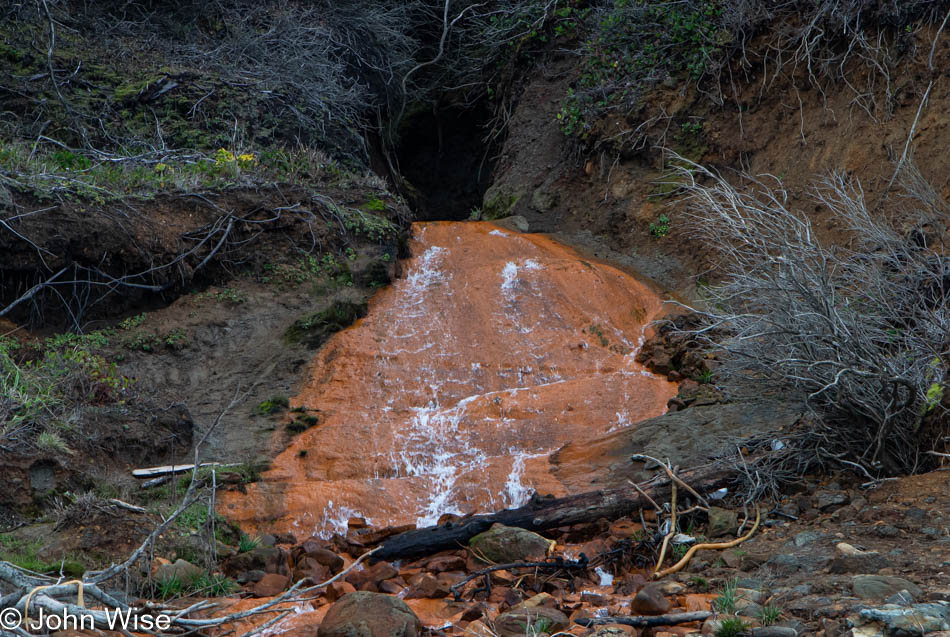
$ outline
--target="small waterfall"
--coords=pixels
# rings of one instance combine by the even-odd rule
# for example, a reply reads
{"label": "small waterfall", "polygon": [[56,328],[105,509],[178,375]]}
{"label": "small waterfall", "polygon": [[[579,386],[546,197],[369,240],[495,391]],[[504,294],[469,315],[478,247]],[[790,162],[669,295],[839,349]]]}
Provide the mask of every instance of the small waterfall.
{"label": "small waterfall", "polygon": [[661,301],[649,287],[615,268],[583,260],[570,249],[542,236],[511,233],[488,223],[417,223],[404,277],[376,295],[364,320],[336,335],[315,355],[308,381],[292,404],[321,410],[321,424],[297,436],[259,483],[249,485],[247,497],[225,495],[226,514],[245,526],[325,535],[345,530],[348,517],[365,517],[377,524],[434,524],[442,515],[470,513],[523,505],[535,490],[562,496],[566,492],[550,471],[548,455],[570,440],[600,436],[662,412],[675,387],[648,373],[635,362],[635,352],[642,343],[645,326],[660,311]]}

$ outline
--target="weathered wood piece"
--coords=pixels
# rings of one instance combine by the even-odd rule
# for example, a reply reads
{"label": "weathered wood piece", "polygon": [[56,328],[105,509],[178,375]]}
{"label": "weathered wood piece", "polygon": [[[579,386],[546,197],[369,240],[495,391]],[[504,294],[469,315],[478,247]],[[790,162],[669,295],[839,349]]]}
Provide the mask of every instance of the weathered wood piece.
{"label": "weathered wood piece", "polygon": [[[602,518],[614,520],[645,507],[652,507],[648,498],[632,489],[613,489],[589,492],[560,498],[534,496],[524,507],[501,511],[493,514],[475,515],[452,523],[408,531],[390,538],[383,542],[373,558],[379,560],[411,559],[465,546],[470,538],[488,529],[495,523],[537,531],[593,521]],[[735,474],[735,470],[713,465],[680,472],[679,477],[687,481],[700,492],[710,492],[729,483]],[[652,484],[641,485],[643,491],[659,501],[668,500],[671,492],[671,480],[664,476]]]}

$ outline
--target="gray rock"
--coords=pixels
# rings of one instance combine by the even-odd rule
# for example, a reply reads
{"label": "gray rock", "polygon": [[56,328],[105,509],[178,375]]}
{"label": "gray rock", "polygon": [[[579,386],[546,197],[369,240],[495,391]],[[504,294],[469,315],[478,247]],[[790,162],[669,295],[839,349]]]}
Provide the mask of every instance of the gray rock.
{"label": "gray rock", "polygon": [[567,628],[570,624],[569,618],[559,610],[552,608],[539,606],[530,608],[517,608],[498,616],[494,622],[494,629],[499,637],[533,637],[544,634],[559,632]]}
{"label": "gray rock", "polygon": [[793,554],[777,554],[768,560],[767,564],[773,568],[777,574],[789,574],[797,572],[803,567],[802,560],[797,556]]}
{"label": "gray rock", "polygon": [[[557,478],[569,489],[590,490],[596,481],[596,488],[629,487],[628,480],[639,482],[653,478],[657,471],[648,469],[642,460],[631,462],[631,455],[643,454],[666,459],[681,466],[697,466],[706,462],[711,450],[722,447],[723,441],[732,437],[738,432],[750,436],[767,436],[779,428],[790,427],[799,420],[803,411],[800,404],[762,401],[740,401],[733,403],[691,407],[639,422],[636,427],[622,429],[598,439],[573,441],[551,456],[551,464]],[[576,453],[585,459],[584,466],[570,460]]]}
{"label": "gray rock", "polygon": [[741,587],[736,589],[737,597],[742,600],[759,604],[764,603],[766,596],[761,590]]}
{"label": "gray rock", "polygon": [[529,232],[530,228],[528,220],[523,215],[513,215],[504,220],[504,225],[519,232],[524,233]]}
{"label": "gray rock", "polygon": [[834,574],[857,573],[866,573],[878,571],[891,565],[891,562],[877,552],[854,555],[848,555],[838,556],[833,559],[829,565],[829,573]]}
{"label": "gray rock", "polygon": [[738,529],[738,516],[736,512],[718,507],[710,506],[708,512],[707,536],[711,538],[716,538],[729,535],[734,535]]}
{"label": "gray rock", "polygon": [[318,637],[417,637],[423,634],[422,623],[405,602],[396,597],[379,593],[359,591],[344,595],[330,607],[318,631]]}
{"label": "gray rock", "polygon": [[891,604],[905,606],[911,605],[916,601],[911,593],[906,590],[902,590],[892,595],[885,600],[885,604]]}
{"label": "gray rock", "polygon": [[798,631],[794,628],[782,626],[768,626],[770,627],[755,628],[752,632],[753,637],[798,637]]}
{"label": "gray rock", "polygon": [[884,599],[903,590],[910,592],[915,598],[920,596],[924,593],[917,585],[905,579],[892,576],[870,575],[858,575],[853,578],[852,589],[855,595],[862,599]]}
{"label": "gray rock", "polygon": [[908,607],[889,604],[873,608],[861,608],[858,613],[860,620],[866,622],[883,622],[886,627],[886,633],[894,637],[905,637],[918,636],[924,633],[945,630],[950,630],[950,603],[944,602],[917,604]]}
{"label": "gray rock", "polygon": [[539,212],[546,212],[554,208],[557,204],[559,199],[559,195],[557,191],[551,190],[545,186],[541,186],[532,193],[531,200],[532,208]]}
{"label": "gray rock", "polygon": [[757,617],[761,614],[763,607],[757,603],[745,600],[738,600],[736,606],[736,614],[747,617]]}
{"label": "gray rock", "polygon": [[551,542],[540,535],[524,529],[495,524],[489,530],[475,536],[469,540],[469,545],[480,555],[493,562],[500,563],[516,562],[545,556],[550,548]]}
{"label": "gray rock", "polygon": [[805,531],[799,533],[794,536],[794,543],[796,547],[802,547],[808,544],[817,541],[823,536],[815,531]]}
{"label": "gray rock", "polygon": [[836,506],[842,506],[848,503],[849,499],[846,493],[842,492],[824,491],[819,491],[816,495],[818,509],[823,511]]}

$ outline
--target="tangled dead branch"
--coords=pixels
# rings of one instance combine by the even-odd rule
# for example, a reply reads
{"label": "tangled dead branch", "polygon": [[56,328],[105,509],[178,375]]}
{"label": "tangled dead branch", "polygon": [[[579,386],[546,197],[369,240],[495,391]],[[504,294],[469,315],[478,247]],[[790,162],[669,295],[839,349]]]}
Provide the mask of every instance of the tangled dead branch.
{"label": "tangled dead branch", "polygon": [[[780,446],[783,467],[796,461],[798,470],[814,462],[838,462],[856,466],[867,476],[911,472],[926,466],[922,454],[936,442],[930,425],[940,420],[950,352],[950,266],[942,239],[950,220],[947,207],[912,169],[904,171],[906,197],[886,217],[871,215],[859,182],[840,175],[829,175],[811,192],[814,200],[851,232],[849,247],[826,248],[818,238],[808,217],[789,208],[788,195],[774,178],[742,176],[741,190],[710,170],[684,160],[683,174],[697,232],[720,252],[723,281],[709,290],[710,297],[699,311],[706,325],[693,332],[724,353],[723,376],[738,384],[769,382],[805,399],[816,415],[809,427],[789,434]],[[725,336],[709,340],[714,330]]]}

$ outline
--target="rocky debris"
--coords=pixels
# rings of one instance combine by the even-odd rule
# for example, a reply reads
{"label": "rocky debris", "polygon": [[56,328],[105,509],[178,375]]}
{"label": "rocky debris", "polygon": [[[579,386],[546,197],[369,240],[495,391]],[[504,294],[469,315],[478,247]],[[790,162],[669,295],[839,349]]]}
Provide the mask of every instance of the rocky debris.
{"label": "rocky debris", "polygon": [[[448,551],[407,561],[363,563],[310,602],[313,606],[334,605],[358,590],[404,601],[426,627],[450,635],[518,636],[551,634],[562,629],[579,637],[635,635],[642,637],[687,637],[703,632],[712,636],[721,626],[722,614],[705,622],[643,629],[613,625],[584,629],[574,620],[584,618],[630,616],[657,617],[668,614],[713,611],[713,601],[732,590],[732,610],[748,627],[744,634],[756,637],[840,637],[853,630],[851,637],[919,635],[922,626],[926,637],[941,637],[950,591],[928,568],[939,570],[950,560],[950,542],[915,532],[922,519],[946,525],[941,510],[904,514],[907,507],[836,486],[808,487],[812,495],[798,495],[762,508],[796,517],[767,516],[759,532],[749,541],[728,550],[704,550],[696,554],[689,570],[652,582],[650,565],[631,561],[601,563],[594,569],[554,572],[512,567],[469,580],[459,590],[461,601],[455,601],[450,588],[485,565],[474,557],[478,549]],[[644,526],[652,532],[656,518],[652,511],[644,511],[643,517],[593,520],[552,530],[550,540],[526,531],[497,525],[483,535],[494,562],[543,560],[548,549],[553,549],[547,560],[575,559],[582,553],[592,559],[644,541]],[[333,571],[369,548],[354,539],[376,533],[371,527],[360,527],[328,541],[313,537],[288,550],[294,574],[309,560]],[[241,573],[249,593],[276,595],[290,582],[258,568]],[[831,505],[822,511],[814,492],[845,493],[847,503]],[[701,513],[686,524],[698,523],[691,535],[710,537]],[[732,519],[731,511],[724,505],[711,513],[714,533],[718,516]],[[877,528],[894,525],[899,535],[880,537]],[[846,509],[854,515],[845,519],[838,514]]]}
{"label": "rocky debris", "polygon": [[385,561],[381,561],[371,566],[365,567],[360,570],[355,570],[346,575],[345,580],[355,587],[357,591],[368,591],[377,592],[381,583],[396,577],[399,573],[393,565]]}
{"label": "rocky debris", "polygon": [[440,573],[450,571],[464,571],[466,568],[466,562],[465,558],[455,554],[443,555],[433,557],[426,562],[424,568],[428,571],[434,573]]}
{"label": "rocky debris", "polygon": [[276,546],[272,547],[259,546],[244,553],[240,553],[224,561],[222,567],[224,573],[231,577],[237,578],[249,571],[262,571],[266,573],[277,573],[290,576],[291,572],[288,566],[289,558],[287,551]]}
{"label": "rocky debris", "polygon": [[344,560],[329,549],[329,543],[319,538],[313,537],[294,548],[291,554],[294,561],[298,562],[303,558],[311,559],[326,567],[330,573],[334,575],[342,570],[344,566]]}
{"label": "rocky debris", "polygon": [[685,313],[674,317],[667,322],[660,325],[655,334],[644,343],[637,356],[637,360],[654,373],[661,375],[676,375],[669,380],[676,382],[685,379],[707,379],[719,365],[714,353],[703,352],[701,344],[689,330],[699,325],[697,316]]}
{"label": "rocky debris", "polygon": [[908,591],[915,597],[922,596],[922,590],[915,584],[905,579],[893,576],[877,575],[860,575],[853,578],[852,585],[852,590],[857,597],[867,600],[872,599],[878,599],[882,600],[903,591]]}
{"label": "rocky debris", "polygon": [[429,573],[420,573],[412,578],[409,582],[409,590],[406,596],[407,599],[424,598],[431,598],[435,599],[447,597],[449,594],[451,585]]}
{"label": "rocky debris", "polygon": [[849,499],[846,493],[839,491],[818,491],[815,495],[815,504],[817,509],[821,511],[825,511],[842,506],[848,503]]}
{"label": "rocky debris", "polygon": [[421,621],[405,602],[394,596],[365,591],[357,591],[343,596],[331,606],[319,627],[318,637],[417,637],[423,633]]}
{"label": "rocky debris", "polygon": [[734,536],[739,526],[738,519],[738,515],[735,511],[729,510],[714,506],[708,508],[708,520],[706,534],[709,538],[719,538],[725,536]]}
{"label": "rocky debris", "polygon": [[204,574],[204,570],[197,566],[183,559],[179,559],[172,563],[167,563],[159,564],[152,576],[160,583],[175,579],[181,582],[187,583]]}
{"label": "rocky debris", "polygon": [[471,538],[469,545],[477,558],[500,564],[527,561],[545,557],[552,548],[552,542],[534,532],[519,528],[509,527],[499,524],[494,524],[490,529]]}

